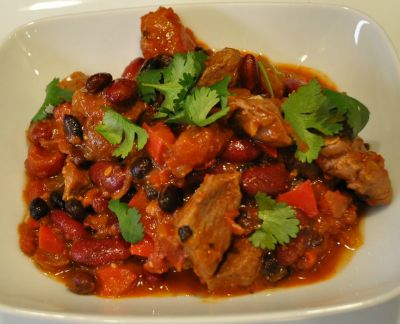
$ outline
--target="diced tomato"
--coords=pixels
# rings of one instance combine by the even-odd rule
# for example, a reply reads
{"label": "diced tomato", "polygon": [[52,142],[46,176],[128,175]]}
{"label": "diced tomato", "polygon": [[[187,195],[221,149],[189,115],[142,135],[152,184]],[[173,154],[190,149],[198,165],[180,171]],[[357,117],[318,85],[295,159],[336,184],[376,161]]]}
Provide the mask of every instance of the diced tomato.
{"label": "diced tomato", "polygon": [[307,216],[311,218],[315,218],[319,213],[315,196],[312,188],[311,181],[307,180],[289,191],[285,193],[281,194],[277,197],[277,201],[286,203],[291,206],[299,209],[303,211]]}
{"label": "diced tomato", "polygon": [[65,242],[63,238],[57,235],[51,227],[47,226],[48,225],[41,224],[39,230],[39,248],[43,250],[51,253],[60,254],[65,250]]}
{"label": "diced tomato", "polygon": [[144,257],[148,257],[154,250],[154,244],[152,239],[147,235],[145,235],[143,239],[139,242],[135,244],[131,244],[130,251],[132,255],[136,255]]}
{"label": "diced tomato", "polygon": [[21,250],[26,254],[30,256],[32,256],[35,252],[37,248],[38,244],[36,236],[36,231],[28,224],[30,223],[23,223],[19,225],[19,242]]}
{"label": "diced tomato", "polygon": [[166,185],[170,180],[171,174],[170,170],[166,169],[162,169],[154,168],[149,174],[147,179],[148,179],[149,184],[150,184],[155,188],[160,188]]}
{"label": "diced tomato", "polygon": [[34,229],[35,229],[39,228],[40,224],[40,222],[36,220],[31,217],[30,216],[27,223],[29,227],[29,228]]}
{"label": "diced tomato", "polygon": [[112,296],[116,297],[119,296],[129,289],[135,282],[139,275],[140,270],[136,268],[133,264],[127,264],[119,265],[111,264],[96,269],[96,276],[98,280],[98,289],[99,295],[104,296]]}
{"label": "diced tomato", "polygon": [[164,165],[164,154],[167,149],[176,141],[175,137],[173,133],[168,126],[161,122],[159,122],[151,126],[150,126],[145,123],[144,122],[143,126],[149,134],[149,138],[146,145],[146,149],[154,161],[159,165]]}
{"label": "diced tomato", "polygon": [[278,152],[276,147],[273,147],[265,143],[259,142],[257,142],[257,144],[262,151],[266,154],[274,158],[277,158],[278,156]]}
{"label": "diced tomato", "polygon": [[142,189],[141,189],[133,196],[129,203],[128,202],[129,207],[136,207],[142,215],[144,214],[149,201],[147,198],[145,191]]}

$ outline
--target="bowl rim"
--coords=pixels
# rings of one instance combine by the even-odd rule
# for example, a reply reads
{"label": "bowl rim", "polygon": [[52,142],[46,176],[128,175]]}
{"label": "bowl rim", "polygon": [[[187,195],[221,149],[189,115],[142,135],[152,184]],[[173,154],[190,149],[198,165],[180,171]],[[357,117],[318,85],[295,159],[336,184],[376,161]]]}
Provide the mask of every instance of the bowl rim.
{"label": "bowl rim", "polygon": [[[400,281],[399,284],[386,292],[369,298],[364,298],[354,302],[345,302],[330,306],[322,306],[280,311],[270,311],[254,313],[243,313],[231,315],[221,314],[198,316],[200,315],[163,315],[159,316],[127,315],[104,314],[98,315],[91,313],[79,313],[52,311],[39,311],[31,307],[13,306],[0,302],[0,312],[5,314],[34,319],[45,319],[55,321],[65,321],[78,322],[87,320],[103,323],[113,322],[118,323],[186,323],[194,321],[204,323],[241,323],[245,322],[258,323],[269,321],[298,320],[348,312],[359,310],[378,305],[400,296]],[[78,18],[89,16],[124,13],[128,10],[139,10],[144,9],[153,10],[161,6],[179,8],[226,5],[231,6],[242,6],[293,7],[311,7],[325,10],[348,11],[366,20],[375,27],[380,36],[387,45],[387,49],[395,64],[396,72],[400,77],[400,54],[395,51],[392,41],[380,24],[370,16],[362,11],[346,5],[311,2],[303,2],[295,3],[286,1],[278,2],[246,1],[242,0],[214,1],[203,0],[195,3],[186,2],[182,2],[141,5],[134,5],[121,8],[92,10],[75,13],[62,13],[38,19],[34,19],[11,30],[0,42],[0,52],[19,33],[34,24],[44,24],[58,21],[63,19]],[[154,296],[145,297],[162,298],[189,297],[184,295],[162,297]],[[133,296],[119,300],[135,299]],[[240,298],[240,296],[234,296],[229,298]]]}

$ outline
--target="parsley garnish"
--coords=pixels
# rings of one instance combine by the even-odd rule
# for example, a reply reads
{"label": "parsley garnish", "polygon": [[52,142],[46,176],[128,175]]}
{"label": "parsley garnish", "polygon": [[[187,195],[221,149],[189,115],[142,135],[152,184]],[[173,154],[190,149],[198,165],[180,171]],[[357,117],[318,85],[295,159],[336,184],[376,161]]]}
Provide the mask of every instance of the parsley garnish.
{"label": "parsley garnish", "polygon": [[297,145],[296,157],[302,162],[311,162],[317,158],[324,143],[323,139],[323,135],[329,136],[339,133],[343,128],[343,122],[347,121],[348,125],[352,127],[354,137],[363,128],[368,120],[369,112],[367,108],[355,99],[344,94],[331,90],[322,90],[320,85],[317,80],[312,80],[310,83],[301,87],[295,92],[289,95],[288,99],[283,103],[282,108],[285,116],[285,120],[289,122],[295,133],[295,138]]}
{"label": "parsley garnish", "polygon": [[144,237],[143,230],[143,225],[140,221],[141,216],[136,208],[131,208],[125,203],[121,202],[118,200],[110,200],[108,206],[109,209],[116,214],[119,223],[120,231],[124,240],[130,243],[136,243],[141,241]]}
{"label": "parsley garnish", "polygon": [[[228,87],[230,77],[225,78],[210,87],[204,87],[196,88],[195,86],[205,67],[204,63],[208,56],[202,52],[198,51],[185,54],[176,54],[169,66],[161,70],[153,70],[142,72],[138,77],[139,91],[142,99],[148,102],[154,101],[156,97],[156,90],[160,91],[164,96],[164,100],[156,116],[158,118],[167,118],[166,122],[171,123],[182,123],[193,124],[199,126],[205,126],[215,121],[228,113],[227,98],[229,94]],[[213,114],[209,115],[210,111],[220,102],[221,109]]]}
{"label": "parsley garnish", "polygon": [[95,130],[101,134],[107,141],[114,145],[120,144],[114,151],[112,155],[115,156],[125,158],[129,153],[131,151],[134,144],[135,136],[137,139],[137,146],[140,151],[143,148],[147,142],[148,136],[147,132],[141,127],[136,125],[126,118],[118,113],[107,107],[105,107],[105,112],[102,123],[101,125],[96,126]]}
{"label": "parsley garnish", "polygon": [[39,121],[48,117],[54,107],[61,104],[65,102],[70,102],[72,99],[73,91],[67,89],[63,89],[59,87],[59,78],[54,78],[46,87],[46,95],[45,99],[38,112],[34,116],[30,122],[35,122]]}
{"label": "parsley garnish", "polygon": [[257,193],[255,197],[258,207],[258,216],[262,221],[261,225],[249,238],[250,242],[256,247],[264,249],[274,250],[277,244],[288,244],[291,238],[295,238],[299,230],[299,222],[296,216],[296,212],[284,203],[278,203],[273,199],[263,193]]}

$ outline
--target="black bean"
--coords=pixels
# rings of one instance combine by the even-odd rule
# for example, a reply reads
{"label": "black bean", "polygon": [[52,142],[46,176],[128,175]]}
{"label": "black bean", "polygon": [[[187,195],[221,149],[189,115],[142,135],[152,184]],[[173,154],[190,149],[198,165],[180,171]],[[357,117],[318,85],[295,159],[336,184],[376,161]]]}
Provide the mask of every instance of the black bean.
{"label": "black bean", "polygon": [[181,206],[183,202],[183,193],[182,189],[179,188],[172,184],[168,184],[164,189],[159,195],[158,199],[158,203],[161,209],[167,213],[171,213]]}
{"label": "black bean", "polygon": [[264,255],[262,262],[262,274],[265,276],[268,281],[274,283],[288,276],[289,272],[287,267],[285,266],[280,264],[275,256],[269,253],[268,253]]}
{"label": "black bean", "polygon": [[136,193],[137,192],[136,188],[132,186],[128,191],[120,200],[120,201],[125,203],[129,203],[130,201]]}
{"label": "black bean", "polygon": [[188,225],[184,225],[178,229],[178,233],[181,241],[184,242],[192,236],[193,232],[191,228]]}
{"label": "black bean", "polygon": [[87,214],[87,212],[80,201],[74,198],[70,199],[65,202],[65,209],[71,216],[73,218],[78,221],[82,221],[86,218]]}
{"label": "black bean", "polygon": [[86,88],[88,92],[94,94],[101,91],[102,90],[112,82],[112,75],[108,73],[96,73],[88,78],[86,82]]}
{"label": "black bean", "polygon": [[141,157],[137,159],[136,159],[132,165],[131,170],[132,176],[138,179],[141,179],[145,177],[151,170],[153,166],[152,161],[149,157]]}
{"label": "black bean", "polygon": [[51,191],[49,203],[51,208],[54,209],[64,209],[65,205],[64,207],[63,195],[62,192],[58,191],[53,191],[52,193]]}
{"label": "black bean", "polygon": [[94,276],[88,272],[83,270],[75,270],[70,272],[67,278],[67,286],[70,291],[77,294],[86,295],[94,293],[94,292],[96,288],[96,281]]}
{"label": "black bean", "polygon": [[141,72],[144,71],[156,69],[161,69],[167,66],[171,63],[172,59],[172,57],[168,55],[164,54],[160,54],[156,56],[145,61],[143,65],[142,64]]}
{"label": "black bean", "polygon": [[145,189],[146,197],[150,200],[154,200],[158,198],[158,192],[155,188],[150,185],[147,185],[143,188]]}
{"label": "black bean", "polygon": [[81,125],[77,118],[71,115],[65,115],[63,120],[64,124],[64,131],[66,140],[71,144],[75,145],[81,143],[83,139],[83,133]]}
{"label": "black bean", "polygon": [[34,198],[31,202],[29,208],[30,214],[33,219],[38,220],[43,217],[49,212],[49,208],[47,204],[43,199],[38,197],[39,198]]}

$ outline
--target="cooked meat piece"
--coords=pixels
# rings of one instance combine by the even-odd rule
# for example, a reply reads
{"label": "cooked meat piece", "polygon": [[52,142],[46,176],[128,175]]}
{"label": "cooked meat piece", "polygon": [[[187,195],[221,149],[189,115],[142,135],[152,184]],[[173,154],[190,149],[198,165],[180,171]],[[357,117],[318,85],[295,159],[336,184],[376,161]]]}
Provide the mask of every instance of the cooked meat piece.
{"label": "cooked meat piece", "polygon": [[192,235],[181,240],[185,252],[192,265],[195,272],[203,282],[206,282],[212,277],[230,244],[232,234],[230,225],[226,218],[230,218],[233,214],[237,214],[241,199],[240,187],[239,184],[240,174],[236,172],[213,175],[207,175],[202,184],[196,191],[186,204],[177,212],[176,231],[179,232],[181,228],[185,227],[190,229]]}
{"label": "cooked meat piece", "polygon": [[207,62],[207,66],[202,75],[198,83],[199,86],[210,86],[223,79],[227,76],[231,76],[231,84],[234,84],[238,77],[238,69],[241,57],[240,58],[240,53],[238,50],[230,48],[223,48],[225,49],[216,52],[212,54],[209,58]]}
{"label": "cooked meat piece", "polygon": [[390,180],[387,171],[384,167],[384,159],[378,154],[372,151],[367,151],[361,138],[357,138],[353,141],[335,137],[325,139],[325,146],[321,151],[319,156],[317,162],[320,167],[326,174],[345,180],[348,188],[353,190],[358,194],[365,199],[370,206],[389,204],[392,198],[392,189]]}
{"label": "cooked meat piece", "polygon": [[249,97],[231,96],[229,99],[229,106],[232,111],[238,110],[236,111],[235,118],[241,127],[249,136],[266,143],[274,147],[283,147],[288,146],[292,143],[292,139],[290,138],[286,127],[279,109],[276,105],[273,100],[257,96]]}
{"label": "cooked meat piece", "polygon": [[71,158],[68,157],[63,167],[62,172],[64,179],[65,184],[63,196],[63,200],[68,200],[75,197],[78,198],[84,191],[91,182],[90,180],[88,171],[79,169],[72,161]]}
{"label": "cooked meat piece", "polygon": [[208,288],[212,291],[228,290],[229,291],[250,286],[260,273],[262,257],[262,250],[255,247],[249,242],[247,238],[242,238],[233,242],[232,246],[219,270],[216,275],[215,275],[207,281]]}
{"label": "cooked meat piece", "polygon": [[175,143],[173,144],[166,160],[167,165],[175,177],[182,178],[192,171],[195,167],[201,167],[216,158],[227,144],[232,135],[232,131],[221,127],[216,123],[206,127],[201,127],[191,126],[181,133]]}
{"label": "cooked meat piece", "polygon": [[160,54],[165,54],[172,55],[176,53],[184,53],[195,49],[196,43],[192,32],[183,26],[179,18],[171,8],[160,7],[157,11],[148,13],[141,18],[141,30],[142,34],[141,43],[141,48],[145,59],[154,57]]}

